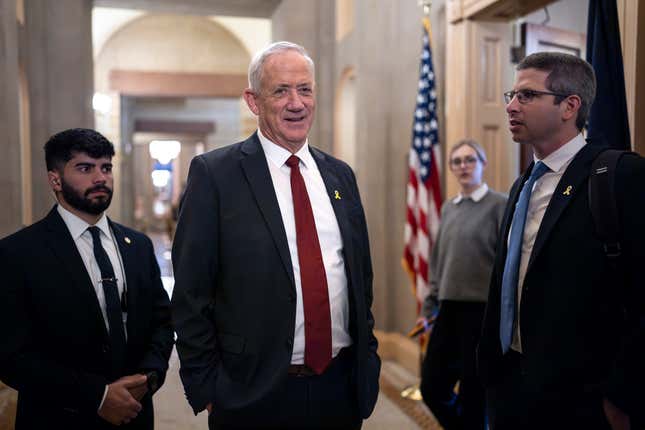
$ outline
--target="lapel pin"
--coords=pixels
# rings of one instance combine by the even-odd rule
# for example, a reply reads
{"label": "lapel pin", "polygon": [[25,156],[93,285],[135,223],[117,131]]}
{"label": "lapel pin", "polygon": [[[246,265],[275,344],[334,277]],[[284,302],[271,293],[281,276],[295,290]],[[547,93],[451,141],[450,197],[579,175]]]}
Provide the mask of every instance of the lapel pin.
{"label": "lapel pin", "polygon": [[342,199],[341,198],[340,194],[338,190],[334,190],[334,198],[338,200]]}
{"label": "lapel pin", "polygon": [[563,195],[571,196],[569,195],[571,195],[572,187],[570,184],[563,193]]}
{"label": "lapel pin", "polygon": [[130,238],[126,236],[124,239],[124,240],[127,244],[131,244],[131,240]]}

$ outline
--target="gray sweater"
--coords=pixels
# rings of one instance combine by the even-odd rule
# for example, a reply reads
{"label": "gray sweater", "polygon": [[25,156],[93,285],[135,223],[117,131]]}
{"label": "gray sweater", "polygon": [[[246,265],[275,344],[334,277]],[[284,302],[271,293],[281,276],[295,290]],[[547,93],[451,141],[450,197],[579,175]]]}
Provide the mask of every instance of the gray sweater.
{"label": "gray sweater", "polygon": [[465,197],[457,204],[452,199],[443,203],[441,213],[441,222],[437,240],[433,249],[430,262],[430,293],[424,302],[423,315],[429,316],[436,305],[436,300],[445,300],[487,302],[490,278],[494,261],[499,232],[507,199],[506,195],[490,190],[477,202]]}

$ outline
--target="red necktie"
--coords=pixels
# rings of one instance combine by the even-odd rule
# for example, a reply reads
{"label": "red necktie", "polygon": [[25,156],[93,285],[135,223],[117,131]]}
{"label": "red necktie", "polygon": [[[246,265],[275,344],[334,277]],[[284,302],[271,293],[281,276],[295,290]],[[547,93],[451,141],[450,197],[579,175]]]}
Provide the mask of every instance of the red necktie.
{"label": "red necktie", "polygon": [[305,328],[305,364],[319,375],[323,372],[332,359],[331,321],[327,281],[312,209],[303,178],[300,173],[298,156],[291,155],[286,163],[291,169],[290,179],[293,199],[296,230],[296,234],[304,310]]}

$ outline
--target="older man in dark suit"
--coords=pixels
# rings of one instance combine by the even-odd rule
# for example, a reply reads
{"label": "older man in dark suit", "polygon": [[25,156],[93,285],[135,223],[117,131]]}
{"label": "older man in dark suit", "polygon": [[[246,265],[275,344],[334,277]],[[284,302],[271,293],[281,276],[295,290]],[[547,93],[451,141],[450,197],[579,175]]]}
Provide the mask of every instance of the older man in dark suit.
{"label": "older man in dark suit", "polygon": [[518,429],[627,429],[642,408],[645,353],[645,289],[640,268],[645,260],[645,160],[633,155],[624,155],[617,164],[615,190],[621,228],[619,270],[614,270],[596,230],[589,205],[588,185],[592,160],[605,148],[584,140],[582,132],[595,92],[595,76],[590,65],[577,57],[558,53],[537,53],[527,57],[518,65],[514,88],[506,94],[510,130],[515,141],[533,146],[535,161],[512,188],[502,227],[502,237],[493,273],[483,331],[478,353],[480,371],[486,386],[490,422],[493,430]]}
{"label": "older man in dark suit", "polygon": [[16,429],[64,428],[69,429],[110,429],[120,425],[129,429],[153,429],[152,393],[163,383],[173,342],[168,296],[163,288],[151,241],[144,235],[111,221],[104,213],[111,201],[113,184],[111,157],[115,154],[112,144],[96,131],[84,129],[71,129],[52,136],[45,146],[49,183],[59,202],[44,219],[0,241],[0,272],[4,277],[0,291],[0,326],[4,327],[3,339],[0,343],[0,378],[18,391]]}
{"label": "older man in dark suit", "polygon": [[191,165],[187,187],[181,207],[173,254],[176,281],[172,302],[182,377],[189,402],[196,413],[208,408],[210,428],[360,428],[362,419],[370,415],[378,393],[379,361],[370,308],[372,301],[372,273],[366,224],[354,175],[348,165],[308,145],[307,138],[315,110],[314,64],[302,47],[288,42],[277,42],[256,55],[249,68],[250,87],[243,95],[251,111],[258,116],[258,130],[248,140],[195,157]]}

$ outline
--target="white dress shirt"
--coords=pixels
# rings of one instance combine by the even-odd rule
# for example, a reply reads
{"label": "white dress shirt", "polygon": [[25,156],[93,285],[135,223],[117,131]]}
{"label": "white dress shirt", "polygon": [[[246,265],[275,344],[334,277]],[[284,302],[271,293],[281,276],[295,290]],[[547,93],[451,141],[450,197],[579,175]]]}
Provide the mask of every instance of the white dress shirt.
{"label": "white dress shirt", "polygon": [[[300,160],[299,168],[310,200],[327,280],[331,317],[332,353],[335,357],[341,349],[353,343],[348,331],[349,323],[349,307],[347,283],[343,253],[343,244],[337,220],[327,191],[317,165],[309,151],[308,143],[306,141],[302,148],[295,154]],[[291,364],[304,364],[305,342],[304,310],[302,296],[302,288],[299,264],[293,203],[290,180],[291,169],[285,163],[292,154],[287,150],[271,142],[258,130],[258,136],[267,160],[269,170],[278,202],[287,238],[293,269],[297,296],[294,341]]]}
{"label": "white dress shirt", "polygon": [[[100,281],[101,277],[100,269],[95,259],[93,249],[93,240],[91,234],[88,229],[91,225],[67,210],[59,204],[57,209],[68,229],[80,254],[86,269],[94,288],[106,328],[109,332],[109,326],[107,314],[105,295]],[[100,228],[101,243],[107,254],[113,267],[114,272],[117,279],[117,285],[120,298],[124,290],[124,272],[121,257],[118,251],[115,240],[108,223],[107,218],[104,213],[95,225]],[[123,313],[124,330],[126,327],[127,313]]]}
{"label": "white dress shirt", "polygon": [[[94,256],[93,245],[93,239],[88,229],[91,225],[66,209],[62,205],[58,204],[57,209],[68,229],[72,237],[93,285],[101,311],[106,328],[109,333],[109,324],[107,314],[105,295],[100,280],[102,276],[97,262]],[[106,217],[104,213],[95,225],[100,228],[101,243],[109,258],[113,268],[117,282],[119,297],[122,296],[124,289],[124,271],[121,257],[115,240]],[[125,335],[127,340],[127,313],[122,313],[123,322]],[[97,409],[100,410],[105,400],[108,390],[108,386],[106,385],[102,399]]]}
{"label": "white dress shirt", "polygon": [[486,183],[482,183],[478,188],[473,191],[470,195],[466,196],[460,192],[453,200],[453,204],[458,204],[466,198],[470,198],[475,202],[479,202],[485,196],[489,189]]}
{"label": "white dress shirt", "polygon": [[[579,134],[548,156],[541,160],[550,170],[535,182],[529,202],[522,243],[517,292],[517,310],[514,322],[514,330],[511,348],[521,353],[521,343],[519,322],[520,318],[520,308],[522,288],[528,264],[539,228],[550,200],[561,178],[574,157],[586,144],[583,134]],[[534,155],[534,162],[540,161]],[[510,240],[510,229],[508,239]]]}

